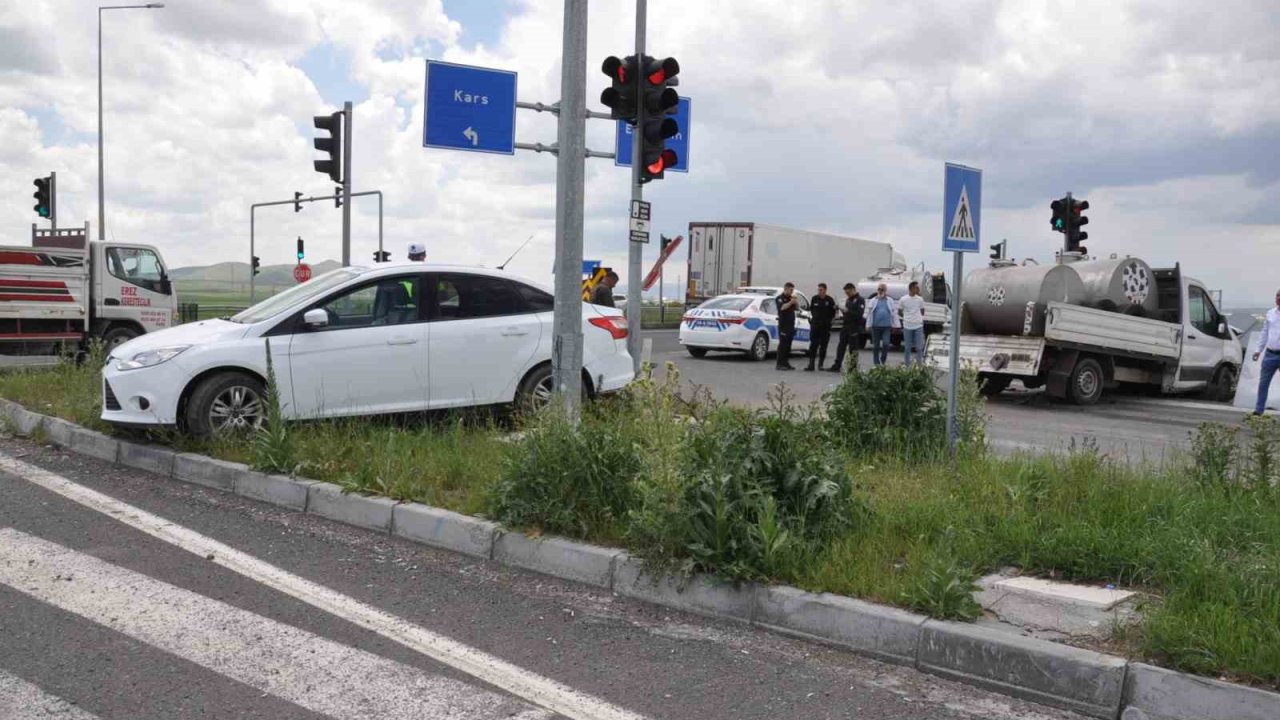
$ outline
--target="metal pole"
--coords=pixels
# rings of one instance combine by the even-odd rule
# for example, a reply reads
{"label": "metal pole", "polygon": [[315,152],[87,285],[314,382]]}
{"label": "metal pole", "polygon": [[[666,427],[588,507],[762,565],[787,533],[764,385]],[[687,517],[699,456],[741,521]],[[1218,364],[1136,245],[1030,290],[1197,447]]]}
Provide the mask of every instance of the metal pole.
{"label": "metal pole", "polygon": [[580,284],[583,250],[585,147],[585,102],[588,0],[565,0],[562,46],[561,111],[558,116],[556,225],[556,260],[553,356],[553,382],[555,390],[570,417],[577,419],[582,391],[582,303]]}
{"label": "metal pole", "polygon": [[[636,0],[635,52],[640,69],[635,79],[637,104],[636,127],[633,134],[631,198],[633,202],[643,200],[643,191],[641,181],[644,164],[643,151],[644,105],[643,90],[645,35],[647,15],[647,0]],[[643,258],[643,244],[629,241],[628,285],[626,313],[629,331],[627,346],[633,362],[633,370],[638,374],[640,369],[642,309],[641,302],[641,266]]]}
{"label": "metal pole", "polygon": [[947,421],[948,442],[950,451],[954,454],[958,436],[957,413],[957,392],[959,365],[960,307],[963,274],[963,252],[953,252],[954,258],[953,270],[954,284],[954,291],[952,295],[949,364],[948,410]]}
{"label": "metal pole", "polygon": [[102,19],[101,14],[103,9],[99,7],[98,14],[98,107],[98,219],[99,232],[98,236],[100,241],[105,240],[105,206],[104,173],[103,109],[102,66]]}
{"label": "metal pole", "polygon": [[353,113],[351,100],[344,103],[343,116],[344,127],[343,146],[343,182],[342,186],[343,198],[342,237],[342,267],[350,266],[351,191],[353,175],[351,165],[353,136],[352,138]]}
{"label": "metal pole", "polygon": [[381,191],[376,191],[379,209],[378,228],[378,241],[379,259],[383,250],[383,197]]}
{"label": "metal pole", "polygon": [[57,203],[56,180],[56,171],[51,171],[50,176],[50,183],[49,187],[50,199],[50,216],[51,228],[56,234],[57,226]]}
{"label": "metal pole", "polygon": [[660,265],[659,272],[659,327],[665,327],[665,322],[664,279],[664,267]]}
{"label": "metal pole", "polygon": [[255,216],[257,205],[252,205],[251,210],[250,235],[250,301],[251,305],[255,303],[256,291],[256,274],[253,265],[253,259],[255,255]]}

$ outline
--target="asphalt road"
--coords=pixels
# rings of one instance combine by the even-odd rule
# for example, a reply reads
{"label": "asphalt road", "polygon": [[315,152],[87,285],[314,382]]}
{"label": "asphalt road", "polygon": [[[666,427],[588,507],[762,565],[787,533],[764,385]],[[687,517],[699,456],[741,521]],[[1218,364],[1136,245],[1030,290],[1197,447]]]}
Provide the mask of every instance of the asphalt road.
{"label": "asphalt road", "polygon": [[[1227,405],[1194,400],[1107,394],[1097,406],[1084,408],[1049,398],[1041,391],[1030,392],[1013,389],[987,402],[991,445],[1002,451],[1033,450],[1067,451],[1073,447],[1096,446],[1099,451],[1131,461],[1159,463],[1176,460],[1180,450],[1187,446],[1189,435],[1201,422],[1239,423],[1244,413]],[[782,382],[799,403],[816,402],[841,379],[829,372],[803,372],[807,360],[798,355],[791,360],[797,371],[778,372],[772,357],[764,362],[751,362],[739,353],[710,353],[702,359],[692,358],[678,342],[678,331],[644,331],[643,338],[652,340],[651,359],[660,378],[664,376],[669,362],[679,371],[682,385],[706,387],[714,396],[748,407],[767,407],[769,394]],[[871,351],[862,351],[859,358],[860,367],[871,367]],[[901,364],[901,350],[890,354],[890,364]]]}
{"label": "asphalt road", "polygon": [[[184,718],[471,718],[752,718],[1025,718],[1048,720],[1078,717],[814,644],[625,600],[600,590],[423,547],[404,541],[11,439],[0,441],[0,623],[0,716],[7,720]],[[552,713],[537,696],[503,683],[502,668],[526,675],[530,684],[567,691],[572,713]],[[394,620],[392,632],[365,624],[356,610],[320,611],[298,587]],[[475,661],[464,669],[405,640],[428,633]],[[191,540],[225,543],[220,554],[188,551]],[[271,565],[270,587],[252,573],[263,562]]]}

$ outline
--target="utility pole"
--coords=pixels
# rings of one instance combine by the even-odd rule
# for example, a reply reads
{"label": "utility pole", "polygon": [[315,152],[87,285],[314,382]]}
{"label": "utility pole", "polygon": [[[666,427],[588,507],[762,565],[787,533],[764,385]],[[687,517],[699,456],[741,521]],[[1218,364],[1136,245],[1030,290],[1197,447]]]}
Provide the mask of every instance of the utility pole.
{"label": "utility pole", "polygon": [[342,267],[350,266],[351,193],[352,181],[352,150],[353,138],[352,129],[353,121],[352,117],[353,113],[352,101],[344,101],[343,118],[344,127],[343,134],[343,173],[342,194],[343,198],[342,237]]}
{"label": "utility pole", "polygon": [[[645,109],[644,94],[644,74],[646,70],[644,59],[647,12],[647,0],[636,0],[635,53],[639,70],[634,79],[636,86],[635,94],[637,102],[635,130],[632,135],[632,181],[631,196],[632,204],[643,200],[642,180],[644,168],[643,138]],[[628,285],[626,313],[628,328],[627,348],[633,362],[633,369],[638,375],[640,368],[642,311],[641,288],[641,266],[643,258],[643,244],[629,241]]]}
{"label": "utility pole", "polygon": [[[556,207],[556,259],[553,356],[553,382],[555,391],[570,417],[576,419],[580,409],[582,389],[582,302],[580,284],[583,250],[586,100],[585,102],[588,0],[564,0],[561,94],[558,117]],[[634,264],[633,274],[638,279],[638,264]]]}

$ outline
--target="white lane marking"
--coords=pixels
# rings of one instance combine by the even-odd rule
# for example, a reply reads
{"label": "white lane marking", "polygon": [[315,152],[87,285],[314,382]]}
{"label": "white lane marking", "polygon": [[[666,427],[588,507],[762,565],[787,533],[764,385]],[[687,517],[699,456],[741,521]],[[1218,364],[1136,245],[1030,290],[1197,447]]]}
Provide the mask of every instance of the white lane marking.
{"label": "white lane marking", "polygon": [[340,720],[442,718],[504,718],[514,715],[545,720],[552,714],[484,688],[473,687],[461,681],[424,672],[149,577],[8,527],[0,530],[0,583],[38,600],[107,627],[293,704]]}
{"label": "white lane marking", "polygon": [[0,670],[0,718],[7,720],[98,720],[97,716],[83,710],[56,696],[47,693],[38,687],[22,679]]}
{"label": "white lane marking", "polygon": [[529,671],[318,584],[287,572],[213,539],[28,463],[0,453],[0,470],[8,472],[162,540],[362,627],[532,703],[575,720],[645,720],[641,716]]}

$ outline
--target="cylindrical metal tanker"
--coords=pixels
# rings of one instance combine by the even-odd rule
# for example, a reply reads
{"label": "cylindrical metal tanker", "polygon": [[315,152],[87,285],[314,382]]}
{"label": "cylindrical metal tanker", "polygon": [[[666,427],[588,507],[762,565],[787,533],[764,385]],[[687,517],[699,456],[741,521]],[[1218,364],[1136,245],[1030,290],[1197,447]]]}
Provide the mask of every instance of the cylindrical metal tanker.
{"label": "cylindrical metal tanker", "polygon": [[1093,308],[1146,316],[1155,316],[1159,308],[1154,273],[1145,261],[1134,257],[1094,260],[1072,263],[1068,266],[1078,274],[1084,286],[1084,295],[1080,300],[1080,304]]}
{"label": "cylindrical metal tanker", "polygon": [[1043,331],[1046,306],[1052,301],[1080,303],[1085,294],[1085,286],[1073,265],[1019,266],[1010,265],[977,269],[968,274],[963,284],[962,297],[973,333],[999,335],[1034,335]]}
{"label": "cylindrical metal tanker", "polygon": [[867,299],[875,294],[880,283],[886,284],[888,297],[899,299],[908,295],[909,284],[914,281],[920,283],[920,293],[930,302],[937,302],[932,298],[933,292],[933,275],[927,271],[913,270],[903,270],[899,271],[882,271],[856,283],[857,293]]}

